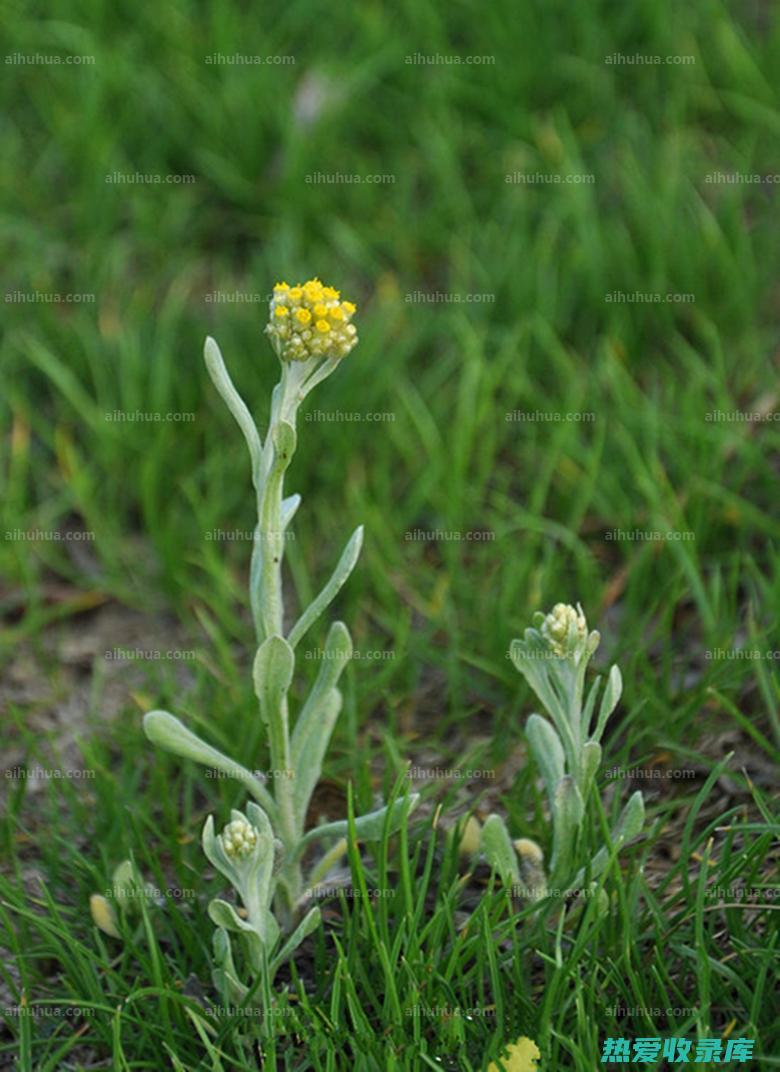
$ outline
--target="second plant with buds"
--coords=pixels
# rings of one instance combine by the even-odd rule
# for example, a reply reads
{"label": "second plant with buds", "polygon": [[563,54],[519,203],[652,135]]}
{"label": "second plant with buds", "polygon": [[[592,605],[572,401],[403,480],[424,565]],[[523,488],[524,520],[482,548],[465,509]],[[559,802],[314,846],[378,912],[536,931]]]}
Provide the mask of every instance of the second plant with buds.
{"label": "second plant with buds", "polygon": [[522,838],[512,842],[500,815],[489,816],[482,831],[483,851],[505,881],[519,884],[533,901],[545,897],[549,887],[565,890],[580,886],[587,875],[595,879],[607,866],[611,852],[639,833],[644,821],[644,806],[641,791],[631,795],[611,835],[611,846],[602,846],[590,861],[584,861],[580,835],[589,799],[602,758],[601,740],[607,721],[619,702],[623,683],[617,665],[612,666],[597,710],[601,679],[596,678],[585,695],[585,681],[588,664],[600,641],[599,632],[589,630],[581,607],[558,603],[548,615],[536,614],[536,628],[525,629],[524,639],[512,642],[510,653],[513,662],[534,691],[549,718],[532,713],[525,727],[529,744],[544,781],[552,820],[552,856],[546,868],[542,850],[533,840]]}

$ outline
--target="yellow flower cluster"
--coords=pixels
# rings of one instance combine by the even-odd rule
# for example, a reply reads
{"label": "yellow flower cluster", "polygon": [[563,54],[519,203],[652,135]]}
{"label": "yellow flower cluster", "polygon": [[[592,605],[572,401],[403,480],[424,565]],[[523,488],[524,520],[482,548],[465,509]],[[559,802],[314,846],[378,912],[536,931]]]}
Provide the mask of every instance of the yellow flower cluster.
{"label": "yellow flower cluster", "polygon": [[270,317],[266,331],[281,359],[287,361],[305,361],[312,358],[344,358],[358,342],[357,330],[350,321],[357,308],[352,302],[340,300],[340,291],[324,285],[316,278],[291,287],[285,282],[275,285],[270,307]]}

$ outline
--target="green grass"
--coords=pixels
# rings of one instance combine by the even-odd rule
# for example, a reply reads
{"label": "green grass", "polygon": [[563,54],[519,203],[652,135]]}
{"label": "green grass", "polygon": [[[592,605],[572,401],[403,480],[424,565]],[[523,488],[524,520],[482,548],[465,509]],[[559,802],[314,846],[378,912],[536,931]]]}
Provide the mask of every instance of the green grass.
{"label": "green grass", "polygon": [[[708,182],[715,173],[777,173],[779,29],[770,8],[699,0],[690,6],[521,4],[335,8],[325,4],[144,6],[56,1],[6,5],[3,53],[94,56],[92,65],[4,64],[1,173],[5,300],[0,357],[0,568],[5,579],[0,650],[6,672],[33,658],[53,696],[4,693],[3,737],[33,765],[51,755],[73,680],[60,671],[60,643],[88,629],[94,604],[134,608],[198,656],[185,667],[145,662],[114,718],[102,659],[94,658],[77,733],[89,785],[54,781],[34,797],[22,779],[7,780],[3,813],[2,943],[14,956],[0,967],[12,1001],[72,1003],[95,1010],[88,1018],[2,1015],[0,1053],[23,1069],[83,1068],[92,1060],[117,1069],[258,1067],[223,1016],[206,1028],[194,994],[210,995],[208,898],[222,887],[204,871],[197,837],[204,818],[241,802],[238,790],[150,750],[140,734],[144,706],[168,706],[219,746],[262,768],[268,757],[255,718],[249,674],[253,638],[245,596],[249,543],[209,540],[211,530],[250,530],[253,505],[243,443],[202,368],[203,336],[215,335],[241,392],[261,418],[278,370],[263,333],[265,301],[215,301],[214,293],[266,296],[274,281],[320,275],[358,302],[359,348],[311,399],[311,410],[389,414],[383,421],[301,420],[299,448],[287,484],[304,497],[288,549],[289,581],[303,603],[316,589],[356,524],[367,524],[362,562],[337,603],[359,650],[391,657],[356,661],[346,670],[346,711],[328,761],[327,779],[354,792],[357,812],[389,792],[406,763],[493,769],[500,793],[427,788],[428,810],[407,835],[352,861],[353,879],[396,891],[375,903],[348,898],[317,938],[315,982],[290,977],[278,1018],[259,1029],[279,1068],[483,1069],[486,1057],[524,1033],[538,1040],[548,1068],[593,1069],[607,1034],[710,1036],[756,1037],[757,1067],[776,1067],[776,906],[722,908],[703,887],[772,884],[780,698],[775,659],[707,658],[716,649],[778,650],[777,422],[707,420],[712,412],[772,411],[777,402],[776,184]],[[611,910],[531,916],[494,885],[464,907],[461,871],[443,829],[467,807],[502,810],[515,836],[548,837],[535,771],[525,761],[515,782],[502,775],[533,701],[505,654],[534,611],[578,599],[604,638],[599,666],[620,663],[625,696],[606,737],[605,767],[656,763],[699,773],[650,798],[648,833],[603,879]],[[198,891],[158,907],[119,944],[93,928],[87,901],[128,853],[155,885]],[[95,534],[89,544],[19,539],[15,531],[68,527]],[[211,53],[295,56],[285,65],[208,65]],[[113,172],[195,176],[184,184],[106,183]],[[313,122],[298,119],[303,86],[320,86],[328,101]],[[494,63],[450,65],[404,62],[414,54],[494,57]],[[392,176],[383,184],[306,182],[316,172]],[[607,64],[612,54],[695,57],[687,64]],[[613,292],[693,295],[694,301],[608,302]],[[595,182],[516,183],[516,173],[595,176]],[[691,539],[613,539],[615,529],[691,533]],[[161,423],[106,420],[106,413],[194,414]],[[81,303],[9,300],[15,292],[94,296]],[[507,420],[517,412],[593,414],[593,420]],[[415,1007],[479,1009],[472,1019],[410,1014]],[[693,1010],[667,1020],[640,1011],[617,1023],[613,1008]],[[492,301],[411,301],[417,293],[491,296]],[[409,539],[416,530],[461,533],[461,539]],[[628,789],[618,780],[607,800],[616,813]],[[729,773],[706,780],[731,749]]]}

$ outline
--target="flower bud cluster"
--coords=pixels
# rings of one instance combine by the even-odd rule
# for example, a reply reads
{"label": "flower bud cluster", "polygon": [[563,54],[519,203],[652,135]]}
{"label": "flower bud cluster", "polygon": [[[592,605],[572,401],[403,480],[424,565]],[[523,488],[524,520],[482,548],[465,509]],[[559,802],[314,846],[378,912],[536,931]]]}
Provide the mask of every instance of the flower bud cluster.
{"label": "flower bud cluster", "polygon": [[276,284],[270,304],[270,316],[266,331],[282,361],[304,361],[314,358],[344,358],[358,343],[357,329],[350,321],[357,308],[352,302],[340,300],[340,292],[329,286],[325,286],[316,278],[292,287],[283,282]]}
{"label": "flower bud cluster", "polygon": [[226,854],[233,859],[245,859],[253,853],[257,845],[258,837],[256,829],[244,819],[236,819],[227,824],[222,834],[222,842]]}

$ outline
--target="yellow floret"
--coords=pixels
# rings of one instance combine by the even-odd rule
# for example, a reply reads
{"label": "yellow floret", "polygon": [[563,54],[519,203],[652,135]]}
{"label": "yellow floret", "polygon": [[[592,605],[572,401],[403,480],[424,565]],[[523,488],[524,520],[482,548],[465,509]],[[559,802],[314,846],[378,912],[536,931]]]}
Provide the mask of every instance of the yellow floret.
{"label": "yellow floret", "polygon": [[352,302],[346,301],[342,303],[341,308],[343,312],[350,316],[356,312],[356,306]]}
{"label": "yellow floret", "polygon": [[337,321],[341,321],[343,318],[343,314],[342,310],[339,306],[335,306],[328,310],[328,315],[331,320]]}
{"label": "yellow floret", "polygon": [[330,331],[330,325],[327,320],[323,319],[318,319],[315,326],[318,331],[324,334]]}
{"label": "yellow floret", "polygon": [[289,290],[289,296],[292,301],[297,302],[301,300],[302,294],[302,288],[299,286],[295,286]]}
{"label": "yellow floret", "polygon": [[324,287],[323,291],[323,295],[326,300],[337,300],[340,296],[340,292],[332,287]]}
{"label": "yellow floret", "polygon": [[324,304],[320,303],[315,305],[313,310],[314,314],[318,319],[322,319],[327,316],[328,309]]}
{"label": "yellow floret", "polygon": [[279,282],[274,287],[274,292],[287,292],[290,288],[286,282]]}
{"label": "yellow floret", "polygon": [[298,322],[304,325],[308,324],[312,320],[311,312],[305,308],[300,308],[295,311],[295,316]]}
{"label": "yellow floret", "polygon": [[279,318],[287,316],[289,311],[285,305],[280,305],[275,308],[274,315]]}

